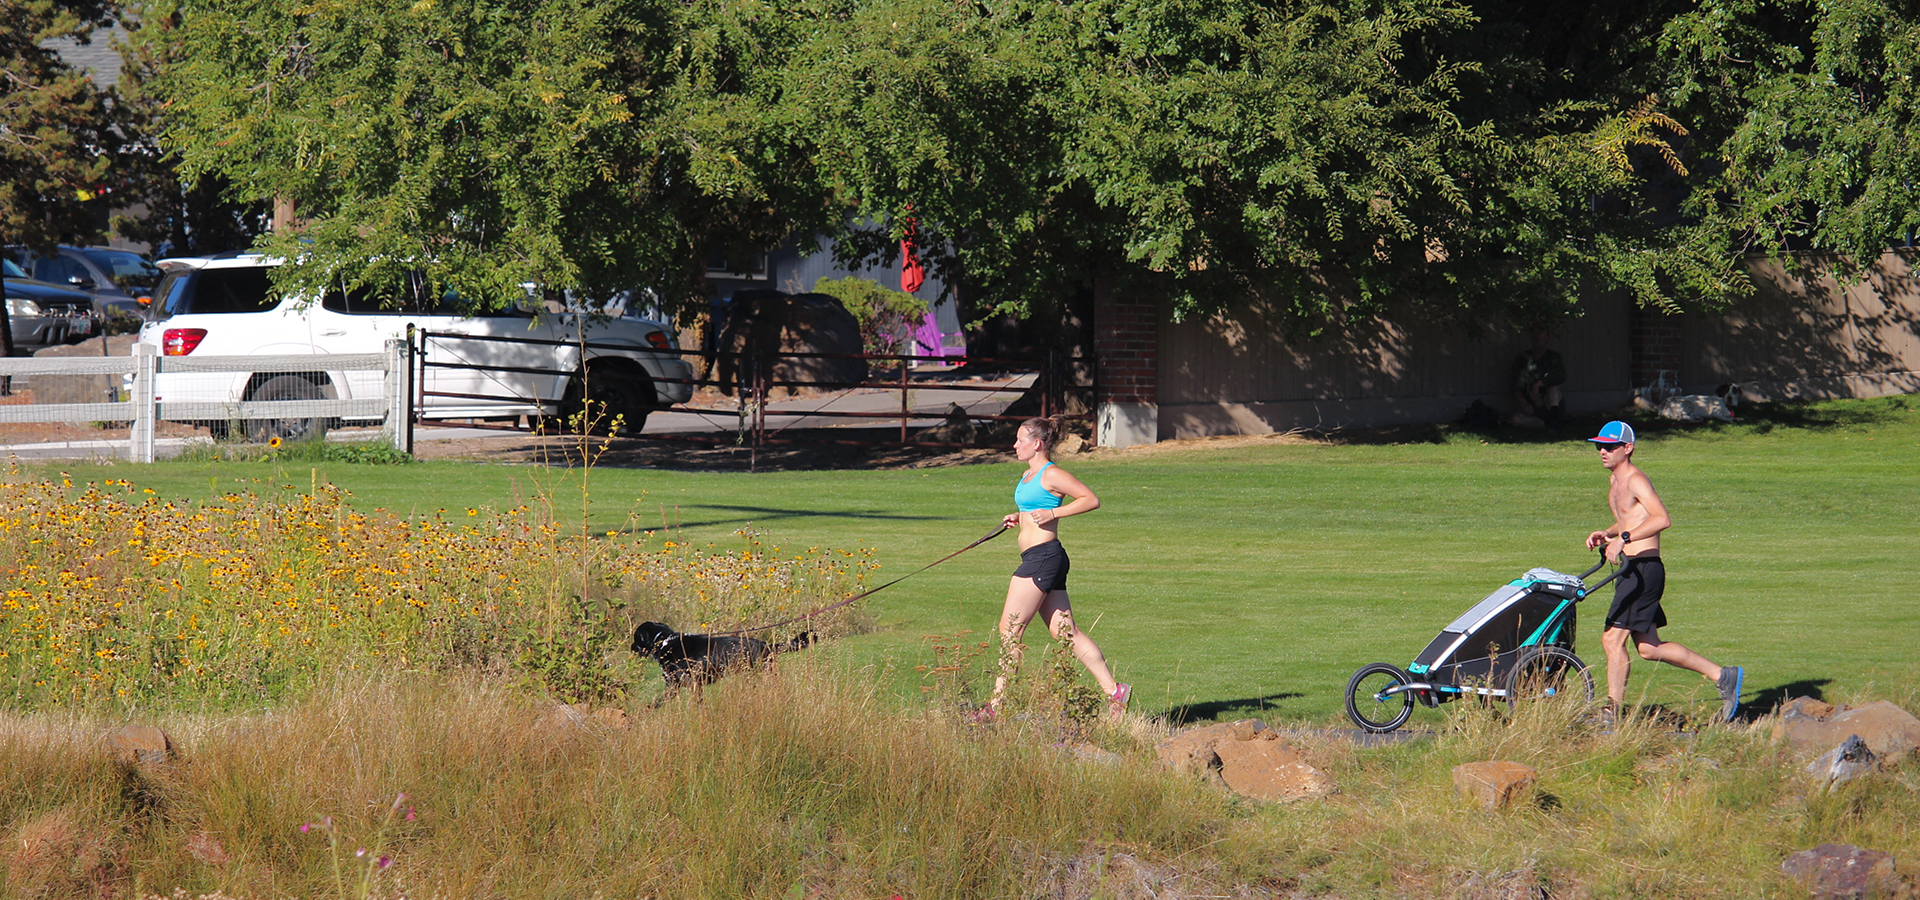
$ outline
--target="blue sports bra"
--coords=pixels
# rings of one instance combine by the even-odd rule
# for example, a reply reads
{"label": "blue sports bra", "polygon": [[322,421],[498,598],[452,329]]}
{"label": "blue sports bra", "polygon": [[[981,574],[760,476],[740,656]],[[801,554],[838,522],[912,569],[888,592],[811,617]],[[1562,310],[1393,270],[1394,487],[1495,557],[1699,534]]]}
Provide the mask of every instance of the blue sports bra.
{"label": "blue sports bra", "polygon": [[1062,504],[1061,497],[1047,490],[1041,483],[1044,471],[1053,464],[1049,462],[1031,475],[1018,481],[1014,493],[1014,498],[1019,511],[1024,512],[1042,509],[1056,509]]}

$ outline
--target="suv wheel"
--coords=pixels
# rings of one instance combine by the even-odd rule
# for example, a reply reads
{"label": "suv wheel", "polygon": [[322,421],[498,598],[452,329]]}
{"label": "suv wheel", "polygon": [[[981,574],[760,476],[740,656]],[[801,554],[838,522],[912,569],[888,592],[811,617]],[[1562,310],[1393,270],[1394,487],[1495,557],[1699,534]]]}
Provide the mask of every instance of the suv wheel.
{"label": "suv wheel", "polygon": [[[614,435],[614,418],[620,417],[619,435],[638,436],[653,408],[656,395],[651,379],[640,366],[628,360],[604,359],[590,362],[585,375],[587,426],[591,434]],[[576,376],[569,384],[562,406],[563,414],[570,419],[582,413],[582,377]],[[569,427],[578,427],[576,422],[568,422]]]}
{"label": "suv wheel", "polygon": [[[284,441],[316,440],[323,437],[327,427],[327,419],[323,417],[295,417],[278,419],[253,419],[245,421],[245,433],[250,443],[264,443],[276,436]],[[247,399],[255,401],[315,400],[326,399],[326,392],[315,383],[297,375],[280,375],[269,378],[261,383],[252,391]]]}

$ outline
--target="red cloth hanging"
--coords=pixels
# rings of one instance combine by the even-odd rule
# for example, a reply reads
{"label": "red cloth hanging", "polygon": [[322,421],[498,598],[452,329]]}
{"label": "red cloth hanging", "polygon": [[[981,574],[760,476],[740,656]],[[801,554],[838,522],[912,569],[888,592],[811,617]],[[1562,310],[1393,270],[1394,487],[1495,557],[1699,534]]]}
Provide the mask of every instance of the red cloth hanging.
{"label": "red cloth hanging", "polygon": [[901,290],[910,294],[918,291],[925,281],[924,267],[918,259],[916,253],[917,223],[912,219],[908,219],[901,243],[902,264],[901,281]]}

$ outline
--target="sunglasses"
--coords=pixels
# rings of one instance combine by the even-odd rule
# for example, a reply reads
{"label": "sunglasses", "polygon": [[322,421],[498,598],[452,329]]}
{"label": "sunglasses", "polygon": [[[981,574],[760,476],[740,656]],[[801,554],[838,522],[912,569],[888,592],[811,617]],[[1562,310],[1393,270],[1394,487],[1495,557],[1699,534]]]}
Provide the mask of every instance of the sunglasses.
{"label": "sunglasses", "polygon": [[1604,453],[1610,450],[1617,449],[1625,445],[1622,443],[1602,443],[1596,442],[1595,447],[1599,452]]}

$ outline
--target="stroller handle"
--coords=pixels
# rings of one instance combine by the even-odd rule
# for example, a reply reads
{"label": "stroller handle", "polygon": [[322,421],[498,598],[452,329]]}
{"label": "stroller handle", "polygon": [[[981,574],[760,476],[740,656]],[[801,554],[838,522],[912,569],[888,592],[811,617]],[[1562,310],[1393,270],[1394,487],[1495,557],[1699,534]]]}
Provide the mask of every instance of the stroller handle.
{"label": "stroller handle", "polygon": [[[1624,565],[1597,583],[1584,588],[1583,596],[1597,591],[1617,578],[1626,571]],[[1600,550],[1600,560],[1579,577],[1584,584],[1585,579],[1607,564],[1604,546]]]}

